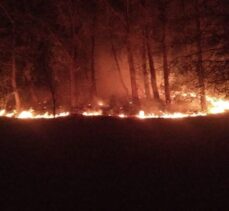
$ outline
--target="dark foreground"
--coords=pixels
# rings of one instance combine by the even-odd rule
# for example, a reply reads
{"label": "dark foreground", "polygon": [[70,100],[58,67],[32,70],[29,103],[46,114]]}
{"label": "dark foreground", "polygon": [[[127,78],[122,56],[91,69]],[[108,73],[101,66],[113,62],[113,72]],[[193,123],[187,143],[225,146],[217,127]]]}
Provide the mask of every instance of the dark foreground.
{"label": "dark foreground", "polygon": [[229,117],[225,116],[176,120],[126,120],[103,118],[67,118],[69,119],[28,121],[0,119],[0,210],[67,210],[153,210],[229,210],[227,205],[229,182]]}

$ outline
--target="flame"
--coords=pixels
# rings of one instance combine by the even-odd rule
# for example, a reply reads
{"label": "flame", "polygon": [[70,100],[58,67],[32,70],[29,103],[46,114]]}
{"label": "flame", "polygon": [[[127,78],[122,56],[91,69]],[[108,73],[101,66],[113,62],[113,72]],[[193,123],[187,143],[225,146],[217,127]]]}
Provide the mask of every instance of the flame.
{"label": "flame", "polygon": [[99,111],[86,111],[81,114],[84,116],[102,116],[103,114],[102,110],[97,110]]}
{"label": "flame", "polygon": [[218,99],[214,97],[207,96],[207,100],[211,105],[209,109],[209,113],[212,114],[216,114],[225,113],[225,112],[229,111],[229,101],[227,101],[223,99]]}
{"label": "flame", "polygon": [[[210,114],[220,114],[229,111],[229,101],[227,101],[227,100],[209,96],[205,98],[207,99],[208,107],[209,107],[207,112],[191,112],[183,113],[179,112],[171,113],[166,113],[160,112],[159,114],[153,113],[146,113],[145,111],[141,110],[137,115],[133,116],[131,116],[140,119],[150,119],[154,118],[173,119],[179,119],[191,117],[195,117],[206,116]],[[98,110],[100,111],[89,111],[83,112],[83,116],[102,116],[103,114],[102,110]],[[196,98],[199,96],[196,93],[192,92],[188,93],[182,93],[181,96],[185,97],[189,97]],[[119,118],[126,118],[131,117],[126,114],[122,113],[121,114],[115,115],[108,115],[111,116],[115,116]]]}
{"label": "flame", "polygon": [[137,116],[138,118],[143,119],[147,118],[147,116],[146,116],[144,111],[139,111],[139,114]]}
{"label": "flame", "polygon": [[145,112],[143,111],[139,111],[138,115],[136,115],[137,118],[142,119],[160,118],[167,119],[179,119],[191,117],[205,116],[208,114],[204,113],[200,113],[202,112],[196,113],[178,113],[180,112],[170,113],[154,114],[145,114]]}
{"label": "flame", "polygon": [[99,100],[97,104],[101,107],[105,106],[105,104],[101,99],[100,102]]}
{"label": "flame", "polygon": [[2,110],[0,110],[0,117],[6,117],[11,118],[15,116],[16,112],[15,111],[11,112],[6,112],[6,110],[4,109]]}
{"label": "flame", "polygon": [[[206,116],[210,114],[221,114],[229,111],[229,100],[222,99],[214,97],[208,96],[206,96],[206,98],[208,105],[208,111],[206,112],[188,113],[181,113],[177,112],[173,113],[168,113],[154,114],[152,113],[146,114],[145,111],[141,110],[136,116],[137,118],[142,119],[158,118],[171,119],[178,119],[192,117]],[[183,93],[182,95],[183,97],[187,97],[189,96],[194,98],[198,96],[197,95],[196,93]]]}
{"label": "flame", "polygon": [[124,114],[119,114],[118,117],[121,118],[127,118],[128,116]]}
{"label": "flame", "polygon": [[34,116],[33,111],[22,111],[17,117],[17,118],[22,119],[30,119],[34,118]]}
{"label": "flame", "polygon": [[[163,112],[155,113],[147,113],[143,110],[140,110],[138,114],[133,116],[130,116],[124,113],[121,113],[116,115],[108,114],[108,116],[112,116],[120,118],[124,118],[133,117],[140,119],[162,118],[165,119],[178,119],[190,117],[206,116],[210,114],[219,114],[227,112],[229,112],[229,100],[227,100],[210,96],[207,96],[206,98],[208,105],[208,111],[206,112],[201,112],[193,113],[195,112],[179,113],[180,112],[170,113]],[[19,113],[15,111],[9,112],[3,109],[4,110],[0,110],[0,117],[4,117],[22,119],[50,119],[55,118],[66,117],[70,115],[70,112],[66,112],[58,113],[54,116],[54,115],[47,112],[42,114],[40,114],[31,109],[19,112]],[[81,114],[84,116],[103,116],[103,110],[101,109],[99,110],[93,110],[85,111]],[[181,96],[186,97],[190,97],[197,98],[197,94],[195,93],[189,92],[191,93],[185,93],[181,94]]]}
{"label": "flame", "polygon": [[66,117],[70,115],[70,113],[69,112],[65,112],[57,113],[54,117],[54,115],[47,112],[42,114],[36,114],[34,110],[30,109],[31,110],[20,111],[22,112],[18,113],[15,111],[8,113],[7,114],[6,110],[0,110],[0,117],[5,117],[14,118],[12,117],[19,119],[50,119],[55,118]]}

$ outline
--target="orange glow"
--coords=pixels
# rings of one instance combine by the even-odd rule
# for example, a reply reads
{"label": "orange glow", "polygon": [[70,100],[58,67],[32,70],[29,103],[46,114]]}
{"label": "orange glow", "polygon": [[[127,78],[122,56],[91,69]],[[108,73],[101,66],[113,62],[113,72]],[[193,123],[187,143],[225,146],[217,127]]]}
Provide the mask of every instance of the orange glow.
{"label": "orange glow", "polygon": [[118,117],[121,118],[127,118],[127,115],[123,114],[119,114]]}
{"label": "orange glow", "polygon": [[[106,116],[112,116],[123,119],[124,118],[128,118],[132,117],[140,119],[150,119],[154,118],[173,119],[178,119],[191,117],[206,116],[210,114],[220,114],[224,113],[229,112],[229,100],[208,96],[207,95],[208,111],[206,112],[195,112],[197,113],[191,112],[183,113],[177,112],[171,113],[165,112],[151,113],[147,113],[143,110],[140,110],[137,115],[132,116],[124,113],[121,113],[116,115],[110,114],[106,114]],[[16,111],[8,112],[7,111],[3,109],[4,110],[0,110],[0,117],[4,117],[22,119],[50,119],[54,118],[66,117],[70,115],[70,112],[67,112],[57,113],[55,117],[54,116],[53,114],[47,112],[42,114],[38,113],[31,109],[29,110],[22,111],[18,113]],[[96,116],[105,116],[102,109],[98,109],[100,110],[94,110],[84,111],[81,115],[90,117]],[[191,97],[196,98],[198,94],[192,93],[185,93],[181,95],[184,97]],[[102,102],[98,104],[104,105]]]}
{"label": "orange glow", "polygon": [[192,117],[205,116],[208,114],[202,113],[191,113],[189,114],[176,112],[174,113],[170,113],[154,114],[145,114],[145,112],[144,111],[140,111],[138,115],[136,115],[137,118],[142,119],[150,119],[155,118],[172,119],[178,119]]}
{"label": "orange glow", "polygon": [[209,112],[211,114],[217,114],[224,113],[228,111],[229,111],[229,101],[223,100],[224,99],[219,99],[212,97],[207,96],[207,100],[211,106],[210,105]]}
{"label": "orange glow", "polygon": [[[229,112],[229,101],[227,100],[222,99],[214,97],[208,96],[206,98],[208,105],[208,111],[206,112],[188,113],[181,113],[177,112],[173,113],[164,113],[158,114],[150,113],[146,114],[143,110],[139,111],[139,112],[136,116],[137,118],[142,119],[158,118],[171,119],[178,119],[191,117],[206,116],[212,114],[220,114],[224,113]],[[186,93],[182,94],[183,97],[187,97],[189,96],[194,98],[197,97],[197,94],[193,93]]]}
{"label": "orange glow", "polygon": [[84,116],[102,116],[103,113],[102,110],[97,110],[99,111],[86,111],[81,114]]}
{"label": "orange glow", "polygon": [[102,107],[106,105],[105,104],[101,99],[99,102],[98,100],[98,105]]}
{"label": "orange glow", "polygon": [[29,110],[23,111],[19,113],[16,112],[16,111],[8,113],[7,114],[6,110],[0,110],[0,117],[5,117],[21,119],[50,119],[55,118],[66,117],[70,115],[70,113],[69,112],[65,112],[57,113],[54,118],[54,115],[47,112],[42,114],[37,114],[31,109]]}

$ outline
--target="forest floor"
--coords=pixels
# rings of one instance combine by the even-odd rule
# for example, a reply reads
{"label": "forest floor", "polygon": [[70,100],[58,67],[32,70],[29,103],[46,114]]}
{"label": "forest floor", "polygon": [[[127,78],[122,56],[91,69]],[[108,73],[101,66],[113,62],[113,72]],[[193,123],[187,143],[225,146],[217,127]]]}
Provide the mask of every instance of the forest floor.
{"label": "forest floor", "polygon": [[0,210],[98,210],[215,210],[228,210],[227,204],[229,184],[229,138],[229,115],[220,115],[218,116],[193,118],[173,120],[155,119],[149,120],[129,119],[72,117],[63,119],[49,120],[24,120],[0,119]]}

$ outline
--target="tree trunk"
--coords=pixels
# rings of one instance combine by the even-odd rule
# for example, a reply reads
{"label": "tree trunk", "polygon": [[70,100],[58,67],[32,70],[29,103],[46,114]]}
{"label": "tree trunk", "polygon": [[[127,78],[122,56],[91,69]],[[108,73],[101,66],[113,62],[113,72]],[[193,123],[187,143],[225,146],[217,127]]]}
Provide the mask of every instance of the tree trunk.
{"label": "tree trunk", "polygon": [[46,72],[48,79],[48,85],[51,97],[52,103],[52,112],[55,119],[56,116],[56,93],[55,86],[54,82],[55,83],[53,79],[53,74],[48,72],[49,71],[47,67],[47,74]]}
{"label": "tree trunk", "polygon": [[47,73],[48,86],[50,93],[52,104],[52,113],[55,119],[56,115],[56,93],[55,86],[54,82],[55,83],[53,79],[53,75],[52,71],[50,74],[48,67],[46,71],[46,75]]}
{"label": "tree trunk", "polygon": [[72,64],[70,70],[70,97],[71,109],[74,110],[74,108],[75,108],[77,104],[76,97],[76,78],[75,71],[76,73],[74,61],[75,61],[75,50],[73,50],[74,52],[73,51],[72,61],[73,59]]}
{"label": "tree trunk", "polygon": [[50,87],[51,91],[50,89],[52,101],[52,107],[54,119],[56,116],[56,99],[55,90],[53,86],[53,84],[51,88]]}
{"label": "tree trunk", "polygon": [[140,104],[138,92],[138,88],[136,78],[136,71],[134,63],[134,57],[131,40],[130,38],[131,30],[130,24],[131,11],[132,13],[129,0],[126,0],[126,37],[127,38],[126,43],[127,51],[128,61],[130,76],[131,84],[132,96],[132,100],[135,105],[139,106]]}
{"label": "tree trunk", "polygon": [[[117,54],[113,41],[113,40],[111,37],[111,42],[112,52],[114,59],[117,69],[119,78],[124,91],[125,91],[126,96],[129,97],[129,92],[127,87],[124,81],[122,74],[121,69],[118,58]],[[110,36],[112,37],[112,35]]]}
{"label": "tree trunk", "polygon": [[97,97],[97,91],[96,80],[95,65],[95,33],[93,28],[93,32],[91,38],[91,84],[92,82],[91,89],[91,96],[92,98]]}
{"label": "tree trunk", "polygon": [[76,64],[75,66],[76,60],[76,42],[75,38],[76,34],[75,20],[75,16],[73,14],[71,18],[72,26],[71,24],[72,41],[72,62],[70,70],[70,96],[71,110],[74,111],[77,105],[76,95]]}
{"label": "tree trunk", "polygon": [[50,70],[51,74],[49,74],[49,83],[52,102],[52,109],[54,118],[56,117],[56,113],[57,107],[56,109],[57,104],[56,91],[55,74],[52,68],[53,67],[50,67],[49,63],[46,64],[48,65],[47,68],[48,73]]}
{"label": "tree trunk", "polygon": [[198,0],[195,0],[195,4],[196,20],[195,18],[196,24],[196,31],[197,35],[196,38],[197,56],[197,65],[196,69],[197,71],[199,84],[200,90],[200,100],[201,110],[203,111],[207,111],[206,93],[205,80],[205,71],[203,65],[203,57],[201,40],[202,38],[201,26],[199,10]]}
{"label": "tree trunk", "polygon": [[147,69],[147,57],[146,53],[147,55],[146,49],[145,34],[144,32],[143,35],[143,40],[142,55],[142,66],[144,81],[145,95],[146,99],[150,99],[151,98],[150,94],[150,90],[149,77]]}
{"label": "tree trunk", "polygon": [[15,27],[13,24],[13,33],[12,37],[13,35],[12,48],[12,70],[11,83],[13,91],[13,93],[15,101],[15,108],[17,112],[19,112],[21,108],[21,102],[19,93],[17,85],[16,68],[16,63],[15,46]]}
{"label": "tree trunk", "polygon": [[132,97],[133,102],[138,105],[139,103],[138,89],[136,79],[136,71],[134,63],[134,59],[132,50],[131,45],[129,38],[129,34],[127,40],[127,47],[128,61],[130,76],[131,81]]}
{"label": "tree trunk", "polygon": [[35,93],[34,86],[33,82],[30,82],[29,89],[30,95],[32,99],[33,103],[33,104],[37,104],[38,100],[38,99]]}
{"label": "tree trunk", "polygon": [[168,65],[168,53],[166,45],[166,22],[165,17],[166,19],[164,12],[163,13],[163,28],[162,43],[163,59],[163,67],[164,83],[165,100],[165,101],[167,105],[171,104],[170,87],[169,79],[170,71]]}
{"label": "tree trunk", "polygon": [[158,92],[157,82],[156,73],[155,69],[154,64],[152,53],[151,44],[150,46],[150,41],[149,36],[147,31],[146,38],[146,42],[148,57],[150,69],[151,83],[152,88],[154,97],[155,100],[160,101],[159,90]]}
{"label": "tree trunk", "polygon": [[43,67],[46,73],[47,80],[47,84],[50,92],[50,95],[52,103],[52,112],[55,119],[56,116],[56,106],[57,102],[56,95],[56,90],[55,77],[54,72],[51,65],[50,66],[51,50],[50,42],[49,41],[45,42],[44,40],[43,47],[43,51],[41,57],[42,55],[43,63]]}

